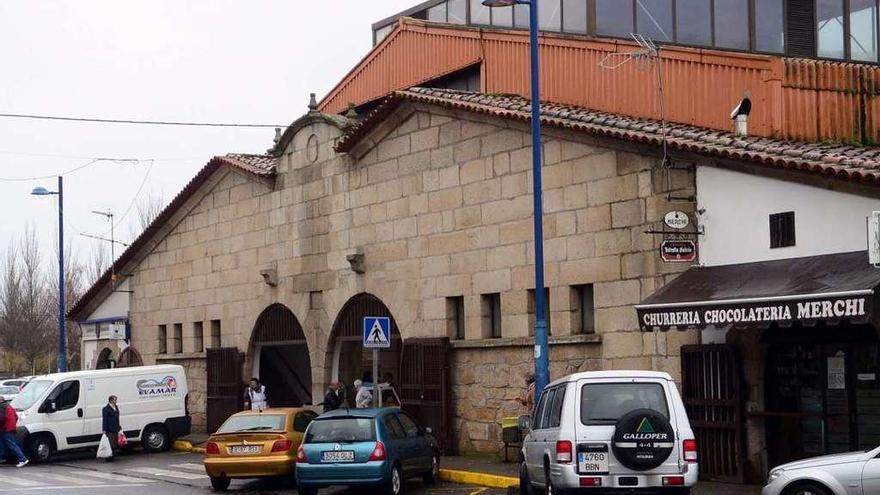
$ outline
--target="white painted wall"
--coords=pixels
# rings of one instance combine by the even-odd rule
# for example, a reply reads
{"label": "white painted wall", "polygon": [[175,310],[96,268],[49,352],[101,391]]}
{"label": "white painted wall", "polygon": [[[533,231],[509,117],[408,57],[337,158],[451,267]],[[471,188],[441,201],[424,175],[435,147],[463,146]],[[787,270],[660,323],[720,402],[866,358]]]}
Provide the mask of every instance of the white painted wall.
{"label": "white painted wall", "polygon": [[108,296],[85,320],[92,320],[115,317],[128,317],[130,306],[130,292],[129,294],[130,286],[129,280],[127,278],[120,283],[115,291]]}
{"label": "white painted wall", "polygon": [[[700,239],[699,251],[700,263],[706,266],[722,265],[866,250],[866,218],[873,210],[880,210],[880,200],[779,180],[706,166],[699,166],[696,174],[698,209],[706,209],[699,219],[705,233]],[[769,214],[794,210],[796,246],[770,249]]]}

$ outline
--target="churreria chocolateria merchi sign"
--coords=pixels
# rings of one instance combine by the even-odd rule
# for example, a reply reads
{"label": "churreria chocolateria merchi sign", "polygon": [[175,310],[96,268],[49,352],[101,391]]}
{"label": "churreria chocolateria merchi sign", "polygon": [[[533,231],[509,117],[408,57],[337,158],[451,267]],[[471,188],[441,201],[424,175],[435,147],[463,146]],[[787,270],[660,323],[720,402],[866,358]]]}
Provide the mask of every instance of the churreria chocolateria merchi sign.
{"label": "churreria chocolateria merchi sign", "polygon": [[860,322],[869,319],[872,313],[872,295],[867,295],[847,297],[814,298],[777,300],[770,298],[763,300],[706,301],[693,303],[646,305],[637,305],[638,319],[643,330],[666,330],[672,328],[704,327],[709,326],[765,327],[772,323],[787,325],[797,322],[808,323],[819,321],[831,321],[848,320]]}

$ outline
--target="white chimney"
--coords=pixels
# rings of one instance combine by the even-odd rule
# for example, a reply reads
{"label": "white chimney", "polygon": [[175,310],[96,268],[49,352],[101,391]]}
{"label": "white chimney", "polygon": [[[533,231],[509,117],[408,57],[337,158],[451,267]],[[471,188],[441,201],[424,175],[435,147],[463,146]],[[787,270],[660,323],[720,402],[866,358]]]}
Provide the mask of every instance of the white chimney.
{"label": "white chimney", "polygon": [[743,114],[735,115],[735,135],[739,137],[744,137],[748,135],[748,115]]}

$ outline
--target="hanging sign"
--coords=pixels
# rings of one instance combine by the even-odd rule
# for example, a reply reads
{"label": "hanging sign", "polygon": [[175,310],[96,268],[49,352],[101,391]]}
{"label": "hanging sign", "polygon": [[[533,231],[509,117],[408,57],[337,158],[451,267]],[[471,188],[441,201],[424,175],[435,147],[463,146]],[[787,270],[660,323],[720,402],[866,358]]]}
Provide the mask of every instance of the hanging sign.
{"label": "hanging sign", "polygon": [[686,228],[689,224],[689,218],[687,214],[681,211],[669,211],[664,217],[664,222],[668,227],[673,229],[680,230]]}
{"label": "hanging sign", "polygon": [[694,241],[690,240],[666,240],[661,243],[660,251],[661,259],[665,262],[670,263],[683,262],[693,262],[696,258],[696,247]]}

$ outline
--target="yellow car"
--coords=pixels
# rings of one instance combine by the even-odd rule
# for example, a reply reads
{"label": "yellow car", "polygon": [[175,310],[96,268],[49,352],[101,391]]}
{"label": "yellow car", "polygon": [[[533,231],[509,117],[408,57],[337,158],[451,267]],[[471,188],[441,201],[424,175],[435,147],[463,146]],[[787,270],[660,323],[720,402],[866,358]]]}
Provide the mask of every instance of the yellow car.
{"label": "yellow car", "polygon": [[215,490],[223,491],[228,488],[232,479],[271,477],[293,477],[297,450],[302,440],[305,429],[318,414],[302,408],[271,408],[263,411],[246,411],[235,414],[226,420],[223,424],[209,439],[206,445],[205,469]]}

